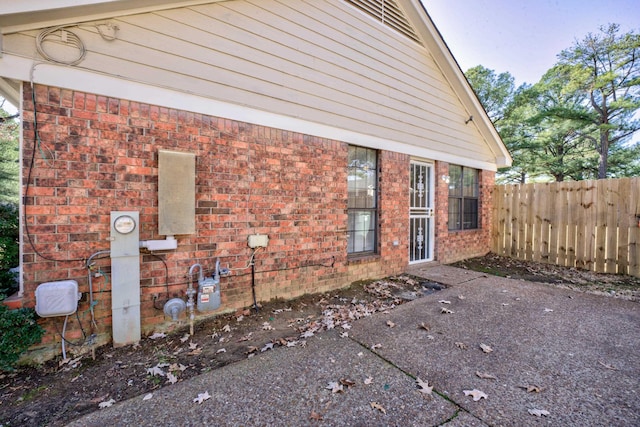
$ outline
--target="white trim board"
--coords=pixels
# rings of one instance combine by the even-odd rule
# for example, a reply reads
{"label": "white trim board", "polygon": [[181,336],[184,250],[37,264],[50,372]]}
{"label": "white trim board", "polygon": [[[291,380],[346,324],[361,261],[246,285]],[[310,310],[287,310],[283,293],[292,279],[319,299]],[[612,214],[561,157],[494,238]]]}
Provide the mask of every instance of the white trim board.
{"label": "white trim board", "polygon": [[34,83],[52,86],[123,99],[224,118],[294,132],[316,136],[371,148],[397,152],[423,158],[451,163],[469,167],[493,171],[497,170],[496,164],[437,151],[432,149],[389,140],[378,137],[292,117],[280,115],[257,109],[204,97],[195,94],[177,91],[171,88],[155,86],[131,80],[126,80],[73,67],[68,67],[39,62],[34,66],[33,60],[6,53],[0,60],[0,76],[28,82],[32,77]]}

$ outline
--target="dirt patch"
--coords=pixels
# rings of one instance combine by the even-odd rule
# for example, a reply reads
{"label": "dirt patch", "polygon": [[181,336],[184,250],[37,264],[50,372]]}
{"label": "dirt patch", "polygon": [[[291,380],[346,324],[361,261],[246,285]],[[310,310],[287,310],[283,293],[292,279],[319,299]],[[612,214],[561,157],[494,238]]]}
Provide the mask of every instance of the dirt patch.
{"label": "dirt patch", "polygon": [[255,310],[250,308],[228,315],[219,316],[196,323],[192,337],[187,324],[176,332],[168,335],[157,334],[144,338],[138,345],[114,349],[108,345],[96,350],[95,355],[73,356],[73,347],[67,345],[68,361],[55,360],[38,367],[24,367],[12,373],[0,373],[0,427],[17,426],[60,426],[87,413],[98,410],[101,404],[112,401],[116,402],[135,397],[249,357],[260,357],[260,354],[278,346],[305,346],[307,340],[327,329],[337,329],[347,335],[353,322],[378,312],[388,311],[405,302],[436,291],[442,285],[405,275],[375,281],[356,283],[347,288],[326,294],[310,295],[289,301],[272,301]]}
{"label": "dirt patch", "polygon": [[[315,335],[333,327],[348,335],[351,323],[378,312],[388,311],[401,304],[443,288],[440,284],[405,275],[372,282],[356,283],[345,289],[324,294],[310,295],[291,301],[274,301],[264,305],[257,312],[250,308],[231,315],[223,315],[197,323],[193,336],[189,336],[188,325],[167,336],[147,337],[137,345],[116,349],[107,346],[97,349],[94,360],[91,356],[80,356],[63,363],[52,361],[36,368],[22,368],[12,374],[0,373],[0,427],[17,426],[60,426],[87,413],[96,411],[103,402],[120,401],[144,394],[249,357],[255,357],[278,346],[302,346]],[[629,276],[598,274],[587,271],[515,260],[490,254],[454,264],[454,266],[515,279],[528,280],[640,302],[640,279]]]}
{"label": "dirt patch", "polygon": [[452,264],[453,266],[508,278],[546,283],[579,291],[615,297],[633,301],[640,302],[640,278],[624,275],[605,274],[584,270],[528,261],[522,261],[490,253],[484,256],[473,258]]}

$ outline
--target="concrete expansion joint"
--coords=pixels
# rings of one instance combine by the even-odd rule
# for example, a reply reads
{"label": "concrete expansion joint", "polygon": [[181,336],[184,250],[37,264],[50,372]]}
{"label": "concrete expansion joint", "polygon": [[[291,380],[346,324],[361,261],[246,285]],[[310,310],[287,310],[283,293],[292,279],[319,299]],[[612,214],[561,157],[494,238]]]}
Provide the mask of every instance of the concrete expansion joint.
{"label": "concrete expansion joint", "polygon": [[[440,392],[434,388],[432,392],[436,394],[440,397],[454,405],[456,409],[453,415],[441,423],[434,426],[435,427],[445,426],[459,416],[461,412],[464,412],[483,423],[490,425],[471,413],[455,401],[451,399],[451,397],[444,393]],[[417,375],[413,375],[412,373],[406,371],[390,360],[384,357],[370,348],[370,347],[350,336],[347,338],[365,349],[371,354],[393,367],[414,380],[417,380]]]}

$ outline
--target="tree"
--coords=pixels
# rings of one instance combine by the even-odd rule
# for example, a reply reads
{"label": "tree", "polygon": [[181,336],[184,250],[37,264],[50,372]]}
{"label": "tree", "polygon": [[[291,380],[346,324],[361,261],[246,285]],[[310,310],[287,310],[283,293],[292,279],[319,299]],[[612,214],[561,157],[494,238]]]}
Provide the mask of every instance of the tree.
{"label": "tree", "polygon": [[4,108],[6,101],[0,97],[0,202],[10,202],[17,203],[19,191],[19,148],[18,144],[19,134],[19,123],[17,120],[18,114],[9,114]]}
{"label": "tree", "polygon": [[599,34],[588,34],[582,41],[578,41],[569,49],[562,51],[559,56],[558,68],[565,74],[565,80],[569,83],[565,89],[568,93],[573,91],[585,94],[585,113],[580,119],[586,124],[596,126],[595,133],[583,133],[582,137],[589,139],[593,144],[599,156],[598,178],[606,178],[608,173],[609,154],[616,146],[625,142],[635,132],[640,129],[640,121],[633,120],[633,116],[640,108],[640,36],[632,32],[619,35],[619,24],[610,24],[606,27],[601,27]]}
{"label": "tree", "polygon": [[531,134],[535,142],[533,146],[535,152],[534,156],[538,171],[543,174],[550,175],[557,181],[563,181],[568,178],[574,180],[579,180],[595,177],[597,170],[597,160],[596,153],[587,136],[595,130],[594,125],[582,120],[587,114],[585,105],[586,95],[579,91],[566,91],[565,87],[570,83],[565,80],[565,76],[560,68],[554,67],[545,73],[541,80],[527,91],[527,102],[531,107],[532,114],[526,119],[526,124],[532,128]]}
{"label": "tree", "polygon": [[527,179],[540,174],[535,162],[536,144],[535,136],[528,122],[529,118],[535,114],[530,102],[530,86],[524,84],[516,89],[513,76],[507,72],[498,74],[494,71],[479,65],[468,70],[464,73],[512,156],[512,167],[498,172],[497,183],[524,183]]}
{"label": "tree", "polygon": [[515,88],[514,78],[509,72],[504,72],[496,75],[495,71],[479,65],[468,70],[465,75],[488,114],[490,119],[495,126],[504,118],[506,111],[514,96]]}

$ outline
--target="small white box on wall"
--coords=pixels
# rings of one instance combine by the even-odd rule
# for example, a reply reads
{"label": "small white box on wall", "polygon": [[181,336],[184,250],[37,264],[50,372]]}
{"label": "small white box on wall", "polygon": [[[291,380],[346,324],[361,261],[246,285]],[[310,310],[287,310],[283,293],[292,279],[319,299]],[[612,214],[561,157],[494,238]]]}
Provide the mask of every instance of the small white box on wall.
{"label": "small white box on wall", "polygon": [[43,283],[38,286],[35,291],[36,303],[35,310],[40,317],[44,317],[67,316],[76,312],[79,298],[78,287],[77,281],[73,280],[64,280],[66,281],[49,282]]}

